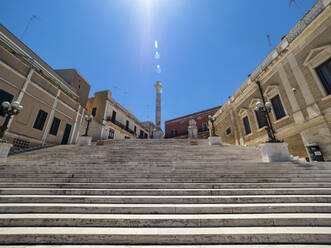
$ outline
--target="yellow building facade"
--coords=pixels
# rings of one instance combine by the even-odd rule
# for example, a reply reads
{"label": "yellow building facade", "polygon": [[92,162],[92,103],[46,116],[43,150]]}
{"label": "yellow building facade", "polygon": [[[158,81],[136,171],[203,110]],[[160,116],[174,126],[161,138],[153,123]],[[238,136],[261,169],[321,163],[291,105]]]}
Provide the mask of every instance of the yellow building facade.
{"label": "yellow building facade", "polygon": [[257,145],[268,140],[264,118],[255,111],[256,103],[262,100],[256,81],[261,82],[264,98],[272,103],[272,109],[269,115],[277,139],[285,141],[289,144],[289,150],[292,155],[309,159],[309,154],[306,146],[313,143],[318,144],[326,161],[331,159],[331,17],[331,6],[329,0],[319,0],[303,18],[281,41],[277,46],[262,63],[247,79],[241,86],[215,114],[215,126],[216,134],[222,138],[223,142],[240,145]]}
{"label": "yellow building facade", "polygon": [[108,90],[103,90],[105,91],[95,92],[93,97],[88,98],[87,105],[87,114],[93,115],[94,119],[91,123],[89,131],[89,135],[93,137],[93,140],[120,139],[131,139],[138,138],[145,139],[149,138],[149,131],[132,113],[132,112],[122,106],[118,103],[111,97],[112,93]]}

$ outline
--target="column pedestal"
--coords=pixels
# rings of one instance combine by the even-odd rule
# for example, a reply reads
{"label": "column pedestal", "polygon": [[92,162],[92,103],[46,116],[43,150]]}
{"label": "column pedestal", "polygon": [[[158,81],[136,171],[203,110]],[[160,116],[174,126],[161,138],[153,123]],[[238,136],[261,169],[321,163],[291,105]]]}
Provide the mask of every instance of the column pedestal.
{"label": "column pedestal", "polygon": [[289,152],[288,149],[288,143],[282,142],[280,143],[263,143],[259,145],[259,147],[261,151],[262,158],[262,162],[268,162],[266,163],[275,162],[286,162],[291,161],[291,157]]}
{"label": "column pedestal", "polygon": [[77,145],[82,146],[87,146],[91,145],[92,139],[92,137],[90,136],[80,136],[78,140]]}
{"label": "column pedestal", "polygon": [[0,143],[0,162],[6,162],[7,160],[8,154],[10,150],[10,148],[14,145],[7,143]]}

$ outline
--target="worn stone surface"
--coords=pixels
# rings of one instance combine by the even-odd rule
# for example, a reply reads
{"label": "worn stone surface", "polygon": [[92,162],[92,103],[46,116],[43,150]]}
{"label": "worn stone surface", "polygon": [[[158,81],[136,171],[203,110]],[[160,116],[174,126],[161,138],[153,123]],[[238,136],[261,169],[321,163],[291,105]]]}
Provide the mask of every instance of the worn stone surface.
{"label": "worn stone surface", "polygon": [[209,138],[208,136],[209,144],[210,145],[222,145],[222,142],[221,137],[215,136],[210,136]]}
{"label": "worn stone surface", "polygon": [[6,162],[7,160],[8,155],[10,148],[14,145],[7,143],[0,143],[0,162]]}
{"label": "worn stone surface", "polygon": [[161,140],[118,140],[106,142],[104,146],[92,145],[88,147],[60,146],[8,157],[8,162],[0,164],[0,246],[13,245],[24,247],[24,245],[39,245],[44,248],[53,247],[69,248],[69,245],[99,247],[97,245],[124,247],[176,247],[183,245],[194,248],[201,247],[243,247],[278,247],[273,245],[281,243],[291,244],[291,248],[301,244],[310,244],[302,247],[316,247],[320,244],[329,244],[331,235],[331,163],[262,163],[260,153],[256,148],[235,146],[226,144],[219,146],[208,146],[208,140],[198,140],[197,145],[193,146],[186,140]]}
{"label": "worn stone surface", "polygon": [[77,145],[82,146],[90,146],[92,142],[92,137],[90,136],[81,136],[78,138]]}
{"label": "worn stone surface", "polygon": [[280,142],[282,143],[263,143],[259,145],[260,150],[261,148],[262,161],[265,162],[269,163],[270,162],[286,162],[291,160],[291,157],[288,148],[288,144],[284,142]]}

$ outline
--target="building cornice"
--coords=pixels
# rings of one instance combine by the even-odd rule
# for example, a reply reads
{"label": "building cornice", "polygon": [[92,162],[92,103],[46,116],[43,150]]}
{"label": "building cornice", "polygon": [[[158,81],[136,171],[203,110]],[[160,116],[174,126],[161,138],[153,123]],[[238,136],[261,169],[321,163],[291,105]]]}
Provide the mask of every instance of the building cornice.
{"label": "building cornice", "polygon": [[[311,34],[311,25],[317,26],[326,21],[327,21],[330,16],[330,10],[331,6],[330,4],[331,0],[318,0],[316,4],[312,8],[296,25],[282,40],[277,46],[257,68],[247,79],[235,92],[223,106],[218,110],[214,116],[217,118],[223,113],[228,106],[232,105],[237,106],[250,95],[255,91],[255,86],[254,81],[260,80],[262,85],[274,72],[275,68],[281,64],[287,57],[287,55],[293,53],[298,46]],[[304,26],[299,26],[304,24]]]}

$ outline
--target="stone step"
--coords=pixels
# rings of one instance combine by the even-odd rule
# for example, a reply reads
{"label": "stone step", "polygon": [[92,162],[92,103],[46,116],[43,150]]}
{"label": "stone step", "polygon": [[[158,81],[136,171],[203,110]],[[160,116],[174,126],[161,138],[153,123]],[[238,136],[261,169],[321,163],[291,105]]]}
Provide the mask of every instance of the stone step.
{"label": "stone step", "polygon": [[1,178],[1,183],[19,182],[24,183],[35,182],[35,183],[39,182],[58,183],[119,183],[287,183],[302,183],[306,182],[309,183],[314,182],[327,183],[331,183],[331,178],[314,178],[316,177],[308,178],[258,178],[260,177],[252,178],[198,178],[200,177],[192,178],[188,177],[176,178],[122,178],[115,177],[109,178],[77,178],[73,177],[61,178],[55,178],[49,177],[51,178]]}
{"label": "stone step", "polygon": [[[104,156],[100,159],[89,156],[82,158],[73,157],[66,161],[59,160],[58,164],[53,160],[57,158],[47,157],[47,154],[46,157],[41,157],[37,159],[33,158],[25,158],[26,164],[22,165],[22,168],[38,165],[46,166],[50,166],[83,165],[88,165],[90,162],[97,165],[115,165],[120,163],[124,163],[124,165],[136,164],[145,165],[169,165],[174,164],[177,166],[192,166],[193,169],[196,166],[201,166],[214,167],[220,165],[224,166],[228,168],[235,167],[249,168],[253,167],[260,168],[274,168],[275,170],[285,168],[301,169],[310,170],[315,168],[326,169],[330,169],[330,162],[321,162],[303,163],[301,164],[289,162],[279,162],[270,164],[253,161],[236,161],[234,160],[230,163],[222,159],[217,157],[218,160],[210,161],[207,163],[203,161],[191,159],[191,161],[180,161],[180,159],[174,159],[173,157],[167,160],[166,159],[160,160],[150,161],[142,161],[138,160],[134,161],[130,161],[127,156],[126,159],[129,161],[118,161],[112,158],[108,158],[108,159]],[[2,163],[1,164],[0,168],[5,168],[9,167],[18,166],[25,161],[9,157],[10,159],[6,164]],[[73,153],[72,156],[76,156]]]}
{"label": "stone step", "polygon": [[149,215],[143,214],[139,215],[127,214],[123,215],[115,214],[39,214],[0,214],[0,226],[6,227],[39,227],[53,226],[62,227],[73,227],[77,226],[82,227],[208,227],[263,226],[327,226],[331,227],[331,213],[305,213],[261,214],[199,214],[193,215],[187,214],[159,215],[155,214]]}
{"label": "stone step", "polygon": [[310,182],[284,183],[280,182],[276,183],[52,183],[48,182],[40,183],[33,182],[29,183],[19,182],[9,182],[7,183],[1,182],[0,185],[1,188],[15,188],[19,189],[30,188],[62,188],[67,189],[71,188],[90,189],[157,189],[161,190],[172,189],[249,189],[276,189],[289,188],[294,189],[299,188],[299,189],[308,187],[313,188],[331,188],[331,182]]}
{"label": "stone step", "polygon": [[248,203],[308,203],[312,202],[319,203],[331,203],[331,195],[252,195],[218,196],[110,196],[100,195],[102,196],[92,195],[94,196],[88,195],[0,195],[0,203],[35,203],[33,202],[41,203],[79,203],[102,204],[170,204],[225,204]]}
{"label": "stone step", "polygon": [[223,168],[223,166],[220,168],[211,168],[206,166],[198,169],[190,168],[180,168],[176,166],[159,166],[155,165],[148,168],[144,168],[139,165],[133,165],[127,166],[124,164],[117,166],[112,165],[107,167],[103,167],[93,166],[93,171],[91,171],[91,165],[86,167],[72,166],[68,167],[61,166],[57,167],[47,166],[41,166],[39,169],[35,166],[28,168],[20,168],[20,166],[4,168],[0,169],[1,175],[22,174],[66,174],[70,173],[81,174],[87,174],[90,172],[94,174],[130,174],[137,173],[142,175],[148,173],[151,175],[160,173],[164,174],[187,175],[189,174],[194,175],[200,174],[207,175],[216,175],[220,176],[225,175],[246,175],[244,174],[253,175],[271,175],[276,174],[281,176],[285,174],[296,175],[316,175],[331,174],[331,169],[324,169],[316,168],[309,171],[303,169],[283,168],[285,169],[261,168],[257,169],[251,168]]}
{"label": "stone step", "polygon": [[[231,163],[225,163],[221,160],[216,161],[202,162],[198,160],[186,161],[187,162],[170,160],[164,161],[98,161],[90,158],[87,160],[80,159],[78,162],[71,159],[65,162],[55,162],[56,158],[49,160],[42,160],[42,159],[30,161],[26,161],[11,163],[8,162],[6,165],[0,165],[0,170],[5,171],[10,169],[23,170],[29,170],[33,169],[38,170],[57,169],[90,169],[92,165],[96,169],[112,170],[123,169],[138,169],[136,168],[147,170],[160,167],[165,168],[169,168],[178,170],[205,171],[212,169],[216,171],[223,172],[229,171],[237,173],[243,171],[247,172],[262,171],[276,171],[283,172],[288,170],[291,171],[303,171],[308,172],[318,170],[331,170],[331,163],[327,162],[322,162],[318,164],[299,164],[279,163],[265,164],[257,163],[241,162],[231,161]],[[24,165],[20,164],[24,162]]]}
{"label": "stone step", "polygon": [[[331,248],[331,245],[322,245],[324,244],[319,245],[315,244],[311,245],[293,244],[289,245],[269,244],[263,245],[247,245],[249,244],[241,245],[233,244],[231,245],[152,245],[154,246],[148,245],[30,245],[23,245],[25,246],[17,245],[11,245],[10,248],[27,248],[31,247],[36,248]],[[0,247],[8,248],[8,245],[0,245]]]}
{"label": "stone step", "polygon": [[0,188],[0,194],[7,195],[100,195],[98,196],[104,195],[133,196],[137,195],[144,196],[171,196],[178,195],[191,196],[198,195],[202,196],[223,195],[294,195],[311,195],[315,194],[320,195],[331,195],[331,188],[275,188],[263,189],[259,188],[239,189],[182,189],[178,188],[170,189],[92,189],[70,188],[62,189],[64,188]]}
{"label": "stone step", "polygon": [[244,244],[270,243],[277,244],[282,243],[321,244],[327,244],[331,243],[331,227],[233,227],[211,228],[118,228],[58,227],[35,227],[31,228],[13,227],[7,227],[5,228],[0,228],[0,243],[3,244],[98,244],[145,244],[195,244]]}
{"label": "stone step", "polygon": [[245,203],[237,204],[90,204],[56,203],[0,203],[0,213],[71,213],[110,214],[108,213],[117,214],[221,214],[266,213],[331,213],[331,203],[261,203],[249,204]]}
{"label": "stone step", "polygon": [[89,171],[93,176],[104,175],[104,177],[113,175],[120,176],[129,175],[127,176],[132,176],[136,175],[140,177],[153,176],[159,177],[176,176],[189,176],[196,177],[199,175],[206,177],[233,177],[256,176],[271,177],[274,175],[278,177],[309,177],[307,176],[325,177],[331,175],[331,170],[327,170],[317,169],[309,171],[299,170],[291,170],[287,169],[281,170],[261,170],[255,169],[245,170],[241,168],[236,169],[234,168],[230,169],[222,168],[222,170],[218,169],[208,168],[199,169],[195,170],[191,168],[180,169],[172,167],[168,167],[156,166],[148,168],[144,168],[140,166],[135,166],[127,167],[123,166],[117,168],[113,166],[106,168],[93,167],[93,171],[91,171],[91,166],[84,168],[74,167],[44,168],[40,169],[36,168],[30,169],[10,168],[0,171],[2,178],[7,177],[25,177],[40,175],[44,177],[51,176],[60,176],[70,174],[75,174],[81,176],[88,175]]}
{"label": "stone step", "polygon": [[4,178],[70,178],[90,178],[88,179],[99,178],[97,179],[103,178],[112,180],[112,179],[116,178],[137,179],[135,178],[143,179],[147,179],[151,178],[160,180],[165,179],[170,179],[175,180],[189,177],[191,179],[202,179],[209,180],[220,179],[220,180],[224,178],[228,180],[249,179],[275,179],[273,178],[282,179],[292,178],[295,179],[309,179],[313,178],[326,179],[331,179],[331,173],[308,173],[300,174],[296,173],[292,174],[291,173],[283,174],[278,173],[268,174],[261,174],[257,173],[253,174],[246,173],[231,174],[227,173],[221,174],[216,173],[212,174],[202,173],[199,174],[187,172],[188,173],[166,173],[162,172],[152,173],[143,173],[145,174],[130,172],[132,173],[98,173],[91,171],[91,173],[84,174],[72,173],[66,173],[68,172],[60,173],[1,173],[0,176],[1,180]]}

